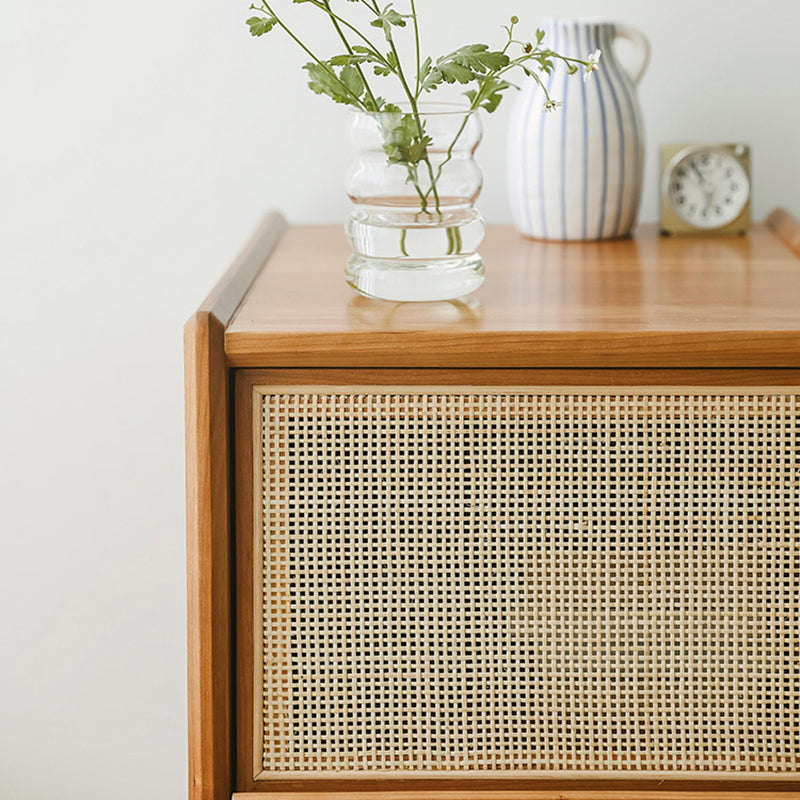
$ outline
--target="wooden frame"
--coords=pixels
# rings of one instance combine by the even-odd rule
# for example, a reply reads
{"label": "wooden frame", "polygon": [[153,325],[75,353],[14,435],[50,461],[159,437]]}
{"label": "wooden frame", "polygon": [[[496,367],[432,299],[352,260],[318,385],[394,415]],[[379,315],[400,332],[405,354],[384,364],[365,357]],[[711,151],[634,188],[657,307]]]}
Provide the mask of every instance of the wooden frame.
{"label": "wooden frame", "polygon": [[272,386],[350,387],[459,385],[524,387],[583,386],[666,387],[717,386],[729,392],[734,388],[789,388],[800,393],[800,370],[472,370],[275,369],[237,371],[235,384],[236,454],[236,491],[237,655],[236,710],[238,742],[235,786],[238,800],[262,800],[291,793],[293,800],[368,799],[422,800],[433,792],[461,800],[490,800],[517,796],[521,800],[566,800],[623,800],[635,792],[656,792],[660,799],[668,790],[697,791],[704,797],[755,797],[757,792],[780,792],[781,798],[800,798],[798,774],[733,773],[723,778],[695,771],[684,774],[640,773],[634,778],[618,772],[600,778],[588,777],[586,772],[541,773],[524,775],[459,773],[421,777],[396,772],[378,776],[350,773],[332,779],[329,774],[265,777],[255,769],[258,747],[255,719],[255,684],[259,680],[255,666],[256,588],[254,578],[254,545],[258,515],[254,487],[254,470],[259,455],[254,440],[254,417],[262,389]]}
{"label": "wooden frame", "polygon": [[784,209],[779,208],[772,211],[769,215],[766,221],[767,227],[796,255],[800,258],[800,222]]}
{"label": "wooden frame", "polygon": [[[328,793],[323,791],[292,793],[292,800],[433,800],[532,800],[795,800],[800,794],[795,790],[779,791],[759,791],[689,790],[677,791],[673,789],[643,790],[610,790],[537,789],[521,790],[512,788],[504,790],[458,790],[450,791],[412,790]],[[274,800],[275,794],[258,792],[254,793],[235,793],[232,800]]]}
{"label": "wooden frame", "polygon": [[240,302],[286,225],[277,213],[267,216],[246,248],[185,327],[187,542],[187,604],[189,800],[220,800],[230,798],[231,754],[231,731],[230,536],[229,397],[228,367],[224,350],[224,331]]}
{"label": "wooden frame", "polygon": [[[297,800],[422,800],[435,794],[445,800],[638,800],[652,797],[718,800],[800,798],[800,779],[792,776],[778,783],[751,778],[720,781],[703,777],[631,780],[570,778],[426,779],[311,781],[254,782],[233,739],[234,724],[247,726],[247,710],[241,708],[241,693],[247,689],[247,674],[234,690],[234,640],[245,627],[234,622],[243,609],[233,605],[233,580],[252,581],[252,556],[242,551],[243,512],[251,521],[252,485],[242,479],[252,468],[251,435],[243,435],[234,449],[232,386],[233,367],[254,367],[238,371],[237,392],[248,394],[256,384],[352,385],[356,383],[436,385],[551,385],[656,386],[660,385],[789,386],[800,385],[799,324],[796,330],[722,331],[712,347],[703,331],[672,332],[671,339],[680,353],[672,353],[655,330],[642,335],[574,330],[540,334],[521,349],[511,331],[484,334],[479,348],[471,346],[469,330],[402,332],[363,329],[322,336],[289,329],[261,340],[239,334],[226,342],[226,335],[242,305],[287,226],[279,214],[270,214],[185,328],[186,402],[189,800],[227,800],[236,789],[240,800],[256,800],[290,795]],[[767,218],[767,227],[790,252],[800,257],[800,222],[779,208]],[[236,431],[249,428],[252,410],[250,404],[236,412]],[[235,555],[232,450],[236,456],[237,503]],[[252,586],[237,594],[237,604],[249,596]],[[506,353],[500,370],[496,356],[499,348]],[[604,354],[601,362],[591,356],[593,348]]]}
{"label": "wooden frame", "polygon": [[[225,348],[230,365],[239,368],[361,367],[368,368],[612,368],[800,368],[800,330],[795,309],[800,301],[800,283],[793,278],[800,264],[787,249],[800,256],[800,224],[790,215],[778,209],[747,236],[708,238],[657,237],[653,226],[643,226],[640,239],[600,243],[546,243],[523,240],[512,229],[491,228],[481,249],[493,272],[477,295],[480,314],[468,303],[431,304],[408,324],[394,324],[391,318],[399,305],[347,295],[337,259],[346,255],[340,231],[329,227],[290,229],[269,270],[258,277],[249,296],[226,332]],[[728,288],[728,265],[741,294],[719,303]],[[436,322],[443,304],[448,307],[448,320],[458,314],[460,321],[442,326]],[[299,273],[309,285],[305,295],[297,289]],[[530,262],[546,263],[544,273],[528,267]],[[563,285],[556,275],[570,275]]]}

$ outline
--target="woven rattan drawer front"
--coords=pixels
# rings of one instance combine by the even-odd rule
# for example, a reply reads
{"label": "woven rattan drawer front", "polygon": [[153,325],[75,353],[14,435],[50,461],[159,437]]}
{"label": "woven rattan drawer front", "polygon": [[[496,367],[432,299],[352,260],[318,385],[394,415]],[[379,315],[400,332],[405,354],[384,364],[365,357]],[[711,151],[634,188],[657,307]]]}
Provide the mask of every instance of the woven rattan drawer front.
{"label": "woven rattan drawer front", "polygon": [[295,386],[256,390],[256,760],[260,778],[407,771],[422,775],[543,771],[787,774],[800,769],[800,402],[794,390],[673,388],[639,390],[392,387],[319,388]]}

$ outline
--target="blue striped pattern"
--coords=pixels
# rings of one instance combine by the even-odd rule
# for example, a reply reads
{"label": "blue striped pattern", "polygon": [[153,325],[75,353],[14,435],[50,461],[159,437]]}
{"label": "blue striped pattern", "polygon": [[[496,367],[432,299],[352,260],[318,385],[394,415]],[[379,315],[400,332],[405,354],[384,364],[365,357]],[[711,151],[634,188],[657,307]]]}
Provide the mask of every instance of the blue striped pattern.
{"label": "blue striped pattern", "polygon": [[[585,83],[581,81],[580,84],[582,96],[583,124],[582,128],[583,136],[583,156],[582,161],[583,183],[582,199],[583,203],[582,238],[588,240],[588,193],[589,171],[589,121],[587,101],[586,96],[587,88]],[[581,51],[581,26],[576,22],[574,27],[577,49]],[[587,35],[587,45],[583,49],[586,53],[590,52],[588,45],[589,38]],[[563,238],[567,239],[566,232]]]}
{"label": "blue striped pattern", "polygon": [[543,44],[570,57],[583,59],[597,48],[603,51],[599,66],[589,81],[584,83],[581,75],[569,76],[560,64],[546,80],[547,92],[564,106],[551,113],[542,113],[546,95],[532,78],[527,81],[512,113],[508,152],[510,201],[515,224],[526,235],[544,239],[586,240],[612,238],[628,235],[636,221],[641,193],[643,154],[643,128],[635,88],[629,75],[619,66],[613,54],[614,24],[571,20],[547,20],[542,26],[547,34]]}
{"label": "blue striped pattern", "polygon": [[[625,130],[622,120],[622,115],[616,89],[611,79],[609,69],[598,70],[597,77],[599,82],[607,84],[615,111],[615,118],[620,137],[618,186],[625,186],[625,155],[626,151],[625,136]],[[610,232],[613,237],[623,235],[624,230],[622,226],[622,192],[619,196],[615,205],[614,222]],[[613,29],[606,29],[601,33],[600,42],[600,49],[607,52],[611,49],[613,37]]]}
{"label": "blue striped pattern", "polygon": [[[600,76],[596,74],[594,80],[598,98],[601,117],[602,133],[602,186],[600,208],[600,217],[597,238],[605,238],[605,224],[608,184],[608,131],[606,119],[605,105]],[[592,39],[587,32],[586,53],[594,51],[591,45]],[[595,41],[599,41],[600,36],[598,26],[594,26]],[[588,107],[584,107],[584,117],[588,119]],[[586,234],[586,228],[584,227],[584,238],[589,238]],[[584,204],[588,203],[587,197]],[[617,207],[622,207],[620,202]],[[588,162],[586,168],[588,172]]]}
{"label": "blue striped pattern", "polygon": [[[561,227],[562,233],[561,239],[568,239],[567,214],[567,176],[566,167],[568,155],[567,145],[569,140],[569,132],[567,126],[569,119],[568,114],[564,113],[561,116],[561,127],[562,131],[561,136],[560,160],[561,170],[561,207],[562,223]],[[569,82],[564,81],[563,86],[562,93],[564,108],[568,108],[568,96]],[[565,38],[565,45],[569,38],[569,33]],[[571,151],[568,156],[572,156]]]}

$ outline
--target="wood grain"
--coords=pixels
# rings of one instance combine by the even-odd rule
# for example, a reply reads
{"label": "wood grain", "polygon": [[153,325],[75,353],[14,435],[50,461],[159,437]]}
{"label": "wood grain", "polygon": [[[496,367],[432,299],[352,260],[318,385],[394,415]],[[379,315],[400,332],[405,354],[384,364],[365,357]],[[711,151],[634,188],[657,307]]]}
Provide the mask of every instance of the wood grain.
{"label": "wood grain", "polygon": [[231,579],[230,575],[231,513],[229,457],[229,369],[224,350],[224,329],[286,225],[278,214],[268,215],[251,241],[185,327],[187,555],[188,744],[190,800],[227,800],[231,791],[231,757],[232,743],[231,714],[232,646],[230,628]]}
{"label": "wood grain", "polygon": [[635,369],[625,370],[603,369],[590,370],[576,369],[370,369],[300,369],[276,368],[237,370],[237,380],[250,388],[256,385],[289,386],[400,386],[407,385],[430,386],[577,386],[630,387],[660,386],[779,387],[800,387],[800,370],[718,369],[693,370],[685,369]]}
{"label": "wood grain", "polygon": [[226,351],[232,365],[244,367],[347,367],[666,368],[800,368],[800,261],[772,229],[789,230],[786,212],[774,212],[769,226],[758,224],[748,236],[700,238],[661,237],[654,226],[643,226],[633,239],[586,243],[541,242],[522,238],[512,228],[491,226],[481,250],[488,270],[485,286],[464,300],[438,303],[393,303],[362,298],[346,285],[341,272],[350,249],[338,227],[297,227],[287,233],[226,331]]}
{"label": "wood grain", "polygon": [[236,627],[236,681],[235,704],[237,725],[236,742],[235,788],[250,788],[253,784],[253,777],[260,768],[253,744],[257,723],[254,711],[254,702],[259,695],[255,692],[254,641],[256,604],[254,574],[257,549],[256,542],[254,490],[257,474],[254,462],[254,400],[252,376],[246,371],[239,370],[236,374],[235,389],[235,491],[236,495],[235,574],[236,595],[235,599]]}
{"label": "wood grain", "polygon": [[[662,791],[657,789],[642,791],[618,790],[590,790],[578,791],[566,789],[545,791],[539,790],[476,790],[412,791],[334,792],[324,791],[293,793],[292,800],[798,800],[800,793],[796,788],[783,791]],[[276,793],[253,792],[233,794],[233,800],[274,800]]]}
{"label": "wood grain", "polygon": [[225,534],[228,524],[227,396],[225,382],[226,367],[222,345],[224,329],[220,321],[209,312],[198,312],[187,325],[185,331],[186,368],[187,549],[189,792],[190,800],[220,800],[229,779],[230,717],[227,695],[230,681],[229,590],[229,560]]}
{"label": "wood grain", "polygon": [[800,257],[800,221],[783,209],[775,209],[768,217],[766,223],[768,228],[773,231],[778,238],[796,255]]}

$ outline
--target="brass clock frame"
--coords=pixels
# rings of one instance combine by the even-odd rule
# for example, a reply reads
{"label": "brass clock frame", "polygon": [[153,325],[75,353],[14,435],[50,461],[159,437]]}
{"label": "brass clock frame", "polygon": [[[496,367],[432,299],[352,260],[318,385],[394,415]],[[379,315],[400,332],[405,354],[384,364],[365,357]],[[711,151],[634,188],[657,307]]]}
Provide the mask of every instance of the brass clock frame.
{"label": "brass clock frame", "polygon": [[[661,205],[660,226],[662,234],[671,235],[716,236],[726,234],[744,234],[751,226],[752,181],[749,145],[742,143],[715,143],[685,143],[664,145],[661,149],[661,168],[660,189]],[[692,153],[709,151],[725,153],[734,157],[743,168],[750,184],[747,200],[739,215],[732,221],[722,226],[713,228],[701,228],[688,222],[678,215],[669,199],[668,188],[673,172],[679,162]]]}

